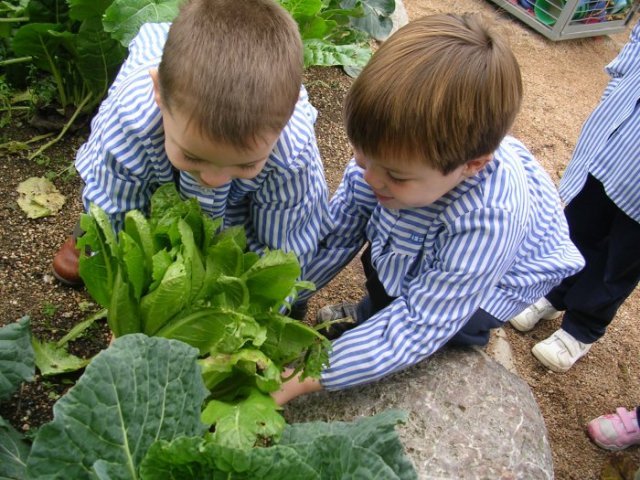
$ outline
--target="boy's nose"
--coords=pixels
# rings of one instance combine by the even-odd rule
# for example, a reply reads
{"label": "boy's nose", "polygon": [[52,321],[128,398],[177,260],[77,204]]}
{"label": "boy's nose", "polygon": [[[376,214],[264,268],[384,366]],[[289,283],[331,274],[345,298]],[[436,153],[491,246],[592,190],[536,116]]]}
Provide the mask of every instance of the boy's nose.
{"label": "boy's nose", "polygon": [[377,189],[383,188],[384,184],[382,180],[378,174],[376,174],[372,168],[365,168],[363,175],[364,179],[372,188]]}
{"label": "boy's nose", "polygon": [[231,181],[231,177],[225,171],[221,170],[219,171],[213,171],[201,172],[199,176],[202,183],[209,187],[219,187],[228,183]]}

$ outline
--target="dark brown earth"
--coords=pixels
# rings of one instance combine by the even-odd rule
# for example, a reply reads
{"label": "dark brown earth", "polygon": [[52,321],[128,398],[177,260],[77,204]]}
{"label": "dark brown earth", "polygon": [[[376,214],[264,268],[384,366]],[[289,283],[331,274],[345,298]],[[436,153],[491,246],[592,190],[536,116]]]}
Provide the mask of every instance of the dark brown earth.
{"label": "dark brown earth", "polygon": [[[81,210],[79,177],[68,174],[75,152],[87,133],[87,126],[46,152],[47,159],[39,162],[29,161],[25,151],[0,149],[0,327],[27,315],[31,317],[34,335],[43,339],[59,339],[75,324],[97,309],[86,292],[59,286],[50,275],[50,259],[73,227]],[[566,374],[548,372],[530,355],[530,348],[558,328],[560,320],[543,323],[529,334],[520,334],[509,327],[505,328],[518,372],[530,386],[539,404],[548,429],[557,479],[585,480],[601,478],[601,472],[613,456],[590,443],[584,429],[587,420],[621,406],[633,407],[640,401],[638,341],[640,312],[640,293],[637,289],[620,310],[605,337],[595,344],[588,355]],[[453,0],[447,3],[428,0],[405,0],[410,19],[447,10],[452,12],[481,11],[489,15],[500,15],[502,28],[510,39],[522,67],[526,90],[524,106],[512,132],[527,144],[556,182],[568,162],[582,123],[596,104],[608,80],[602,69],[617,53],[626,40],[628,32],[602,37],[553,43],[495,9],[491,3],[477,0]],[[317,135],[331,191],[337,186],[351,153],[341,125],[341,102],[351,82],[339,69],[313,69],[308,71],[305,81],[313,103],[318,109]],[[51,405],[74,383],[75,377],[71,375],[37,379],[26,385],[10,400],[0,404],[0,414],[21,431],[28,432],[52,418]],[[29,220],[16,204],[18,184],[29,177],[56,174],[54,183],[67,199],[62,212],[53,217]],[[357,260],[312,299],[310,317],[319,306],[340,301],[357,301],[362,293],[362,273]],[[72,353],[89,358],[108,345],[108,333],[103,323],[70,345]],[[24,119],[16,119],[0,133],[0,142],[27,140],[37,134]],[[640,465],[640,449],[634,446],[622,455]]]}

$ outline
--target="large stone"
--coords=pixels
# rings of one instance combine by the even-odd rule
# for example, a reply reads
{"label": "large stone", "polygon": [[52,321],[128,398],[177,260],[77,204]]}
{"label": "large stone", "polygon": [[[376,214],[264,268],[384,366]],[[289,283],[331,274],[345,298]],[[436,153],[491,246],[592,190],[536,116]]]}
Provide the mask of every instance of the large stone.
{"label": "large stone", "polygon": [[408,424],[398,427],[399,435],[421,479],[436,480],[479,479],[526,480],[553,479],[553,468],[551,452],[543,419],[529,386],[518,376],[510,372],[478,348],[446,348],[420,364],[375,383],[337,392],[320,392],[296,399],[285,407],[285,417],[289,423],[312,421],[350,421],[358,417],[372,415],[391,408],[398,408],[409,412]]}

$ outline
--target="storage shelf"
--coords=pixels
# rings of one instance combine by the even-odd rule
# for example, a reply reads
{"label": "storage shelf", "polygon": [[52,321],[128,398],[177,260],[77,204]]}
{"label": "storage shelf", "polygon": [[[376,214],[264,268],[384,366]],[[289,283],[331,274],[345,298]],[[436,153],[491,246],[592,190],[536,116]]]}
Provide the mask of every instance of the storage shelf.
{"label": "storage shelf", "polygon": [[629,22],[638,9],[640,0],[620,4],[620,0],[518,0],[489,0],[553,41],[564,40],[603,35],[621,32],[625,30]]}

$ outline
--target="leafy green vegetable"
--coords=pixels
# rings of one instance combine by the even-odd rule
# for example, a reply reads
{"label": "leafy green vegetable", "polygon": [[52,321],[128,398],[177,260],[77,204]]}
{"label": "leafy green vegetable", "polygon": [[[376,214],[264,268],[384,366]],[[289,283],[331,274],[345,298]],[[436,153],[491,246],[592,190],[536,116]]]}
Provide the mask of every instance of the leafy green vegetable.
{"label": "leafy green vegetable", "polygon": [[79,480],[94,478],[95,472],[108,471],[110,479],[137,479],[137,469],[151,444],[160,439],[170,441],[181,436],[201,435],[204,431],[199,419],[202,403],[207,393],[195,364],[197,351],[186,344],[137,334],[116,339],[112,346],[95,357],[76,385],[54,405],[54,421],[43,426],[37,433],[27,465],[28,478],[50,478],[63,472],[65,477]]}
{"label": "leafy green vegetable", "polygon": [[30,451],[30,447],[24,440],[21,434],[17,431],[6,421],[0,416],[0,478],[5,479],[21,479],[26,478],[26,462]]}
{"label": "leafy green vegetable", "polygon": [[[246,251],[247,243],[243,226],[233,227],[218,232],[222,220],[210,220],[194,199],[182,200],[173,183],[158,188],[152,197],[149,219],[136,211],[126,214],[124,230],[116,236],[105,212],[93,205],[80,223],[87,233],[77,241],[81,250],[80,273],[89,292],[99,304],[107,308],[107,322],[115,337],[138,332],[185,342],[196,348],[201,356],[205,381],[217,403],[211,403],[222,412],[213,416],[218,423],[234,422],[235,410],[255,395],[259,398],[279,389],[282,382],[281,373],[285,367],[292,365],[305,376],[319,377],[322,367],[328,363],[329,341],[309,326],[281,315],[302,288],[313,288],[312,284],[298,280],[301,270],[295,254],[276,250],[265,252],[262,256]],[[271,416],[281,419],[277,406],[272,402],[266,402]],[[249,428],[241,437],[258,441],[258,432]],[[222,442],[233,440],[233,436],[218,434],[214,437]],[[281,420],[274,425],[281,430],[284,424]],[[223,401],[234,408],[222,408]]]}
{"label": "leafy green vegetable", "polygon": [[23,317],[18,321],[0,328],[0,401],[8,398],[19,386],[24,381],[31,381],[35,372],[34,354],[31,342],[31,336],[29,328],[30,322],[30,317]]}
{"label": "leafy green vegetable", "polygon": [[207,478],[278,480],[283,479],[335,479],[354,478],[387,480],[391,479],[412,480],[418,478],[411,461],[407,458],[394,426],[406,422],[406,413],[394,410],[390,410],[371,417],[366,417],[353,422],[315,422],[287,425],[279,444],[266,448],[243,449],[221,446],[201,438],[179,438],[171,442],[161,441],[154,444],[140,466],[141,478],[146,480],[173,479],[185,480]]}
{"label": "leafy green vegetable", "polygon": [[277,439],[285,426],[285,420],[276,413],[276,404],[271,396],[254,390],[247,398],[234,403],[214,401],[209,402],[202,414],[202,421],[207,424],[215,424],[216,428],[211,438],[215,443],[233,448],[246,449],[253,447],[257,438]]}
{"label": "leafy green vegetable", "polygon": [[42,342],[34,337],[32,341],[36,364],[40,372],[44,376],[49,376],[67,372],[73,372],[83,368],[89,363],[89,360],[82,359],[68,353],[63,347],[58,347],[54,342]]}

